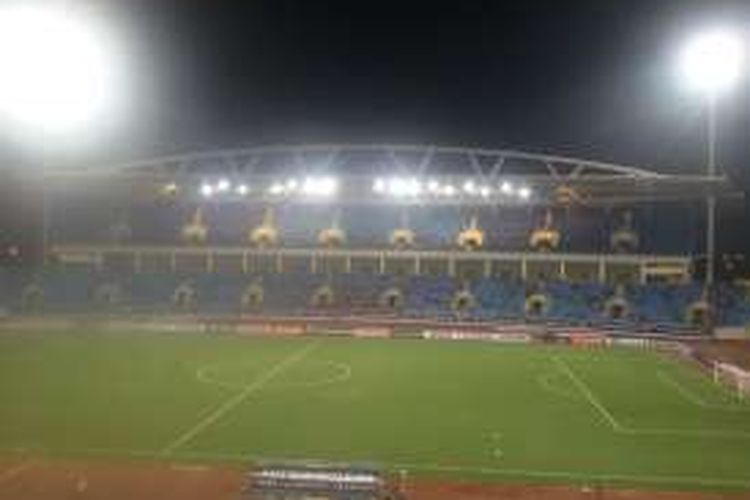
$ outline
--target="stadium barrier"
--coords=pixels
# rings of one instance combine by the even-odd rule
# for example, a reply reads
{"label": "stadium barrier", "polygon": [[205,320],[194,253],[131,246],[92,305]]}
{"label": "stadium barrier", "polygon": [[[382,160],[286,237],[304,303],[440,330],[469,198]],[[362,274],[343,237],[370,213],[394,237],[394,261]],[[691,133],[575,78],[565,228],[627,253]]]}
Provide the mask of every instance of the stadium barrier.
{"label": "stadium barrier", "polygon": [[743,398],[750,395],[750,372],[730,363],[718,361],[713,361],[713,381],[718,384],[723,384],[729,387],[736,392],[738,398]]}
{"label": "stadium barrier", "polygon": [[466,340],[498,342],[503,343],[530,343],[533,337],[527,333],[493,332],[471,331],[466,331],[454,329],[438,329],[436,330],[426,330],[422,332],[421,338],[439,340],[457,340],[461,341]]}

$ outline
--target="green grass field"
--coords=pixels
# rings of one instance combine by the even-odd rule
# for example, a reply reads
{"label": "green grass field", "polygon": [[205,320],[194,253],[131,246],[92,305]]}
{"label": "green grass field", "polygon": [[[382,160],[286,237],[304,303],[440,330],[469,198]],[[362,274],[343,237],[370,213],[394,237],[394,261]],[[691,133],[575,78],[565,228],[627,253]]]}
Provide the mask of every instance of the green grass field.
{"label": "green grass field", "polygon": [[258,339],[196,335],[153,335],[92,332],[72,334],[6,334],[0,337],[0,448],[72,456],[140,456],[179,460],[311,459],[371,462],[392,469],[470,479],[622,483],[653,487],[750,488],[750,404],[739,402],[689,365],[649,352],[624,349],[580,350],[558,347],[428,341],[315,338]]}

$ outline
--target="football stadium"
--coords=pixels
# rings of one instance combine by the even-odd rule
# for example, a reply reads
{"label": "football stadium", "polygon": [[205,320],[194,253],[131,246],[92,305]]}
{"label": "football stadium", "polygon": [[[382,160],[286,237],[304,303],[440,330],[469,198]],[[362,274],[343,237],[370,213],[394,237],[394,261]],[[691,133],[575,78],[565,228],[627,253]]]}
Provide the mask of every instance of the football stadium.
{"label": "football stadium", "polygon": [[435,147],[334,145],[259,148],[177,156],[103,169],[58,171],[44,180],[46,262],[33,270],[2,271],[2,399],[0,445],[11,455],[230,464],[267,469],[270,490],[283,487],[283,474],[320,474],[320,463],[339,471],[375,470],[379,482],[431,477],[483,482],[512,481],[674,489],[740,490],[750,488],[750,377],[742,366],[749,345],[742,338],[750,318],[750,302],[744,287],[723,282],[710,292],[696,276],[691,246],[701,239],[702,197],[737,195],[725,178],[665,175],[637,168],[519,152]]}
{"label": "football stadium", "polygon": [[[430,2],[430,9],[385,2],[346,2],[239,2],[34,0],[0,5],[0,500],[485,500],[489,499],[622,500],[740,500],[750,493],[750,250],[747,168],[750,97],[747,72],[750,12],[720,0],[699,8],[697,2]],[[678,59],[680,95],[661,58],[679,40],[685,43]]]}

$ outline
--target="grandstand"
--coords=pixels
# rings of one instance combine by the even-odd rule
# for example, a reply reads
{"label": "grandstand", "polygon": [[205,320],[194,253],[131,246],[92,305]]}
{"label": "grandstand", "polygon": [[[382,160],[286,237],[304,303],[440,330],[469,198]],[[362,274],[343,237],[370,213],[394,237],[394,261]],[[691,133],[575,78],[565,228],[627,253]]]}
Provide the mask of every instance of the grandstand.
{"label": "grandstand", "polygon": [[326,146],[269,147],[169,157],[115,167],[50,172],[46,179],[45,266],[36,270],[4,271],[2,304],[13,313],[164,312],[207,315],[326,314],[332,311],[411,318],[476,321],[545,321],[575,325],[599,325],[639,332],[670,331],[699,333],[711,322],[739,327],[750,319],[750,306],[742,289],[724,283],[709,295],[692,273],[701,250],[702,220],[694,202],[709,193],[727,197],[737,196],[726,178],[664,175],[643,169],[582,160],[507,151],[431,147],[334,145]]}

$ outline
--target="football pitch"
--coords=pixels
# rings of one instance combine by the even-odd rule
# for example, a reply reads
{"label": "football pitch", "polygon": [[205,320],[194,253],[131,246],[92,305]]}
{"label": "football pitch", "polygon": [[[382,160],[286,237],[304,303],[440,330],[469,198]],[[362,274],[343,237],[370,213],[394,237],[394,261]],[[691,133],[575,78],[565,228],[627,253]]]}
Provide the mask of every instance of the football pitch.
{"label": "football pitch", "polygon": [[641,486],[722,489],[750,489],[750,403],[740,401],[689,364],[654,352],[623,348],[578,350],[567,347],[436,341],[326,338],[249,338],[192,334],[160,334],[90,331],[71,333],[29,332],[0,335],[0,450],[57,456],[131,457],[176,461],[322,460],[377,464],[389,470],[466,479],[615,483]]}

